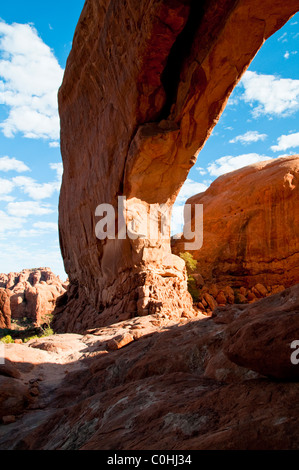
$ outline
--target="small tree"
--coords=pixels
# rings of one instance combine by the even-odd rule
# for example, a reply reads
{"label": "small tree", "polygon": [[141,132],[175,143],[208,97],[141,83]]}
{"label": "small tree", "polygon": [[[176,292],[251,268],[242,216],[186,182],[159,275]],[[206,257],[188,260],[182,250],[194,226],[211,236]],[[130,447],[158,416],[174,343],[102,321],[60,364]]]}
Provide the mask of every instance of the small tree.
{"label": "small tree", "polygon": [[188,252],[182,252],[184,253],[180,253],[179,255],[185,262],[188,275],[189,275],[196,269],[197,265],[197,260],[194,259],[192,254]]}
{"label": "small tree", "polygon": [[196,286],[196,282],[193,276],[192,277],[192,272],[196,270],[197,264],[197,260],[194,259],[192,254],[188,252],[184,252],[179,254],[180,258],[181,258],[185,261],[187,273],[188,277],[187,278],[188,290],[191,295],[194,302],[197,302],[199,299],[199,292]]}

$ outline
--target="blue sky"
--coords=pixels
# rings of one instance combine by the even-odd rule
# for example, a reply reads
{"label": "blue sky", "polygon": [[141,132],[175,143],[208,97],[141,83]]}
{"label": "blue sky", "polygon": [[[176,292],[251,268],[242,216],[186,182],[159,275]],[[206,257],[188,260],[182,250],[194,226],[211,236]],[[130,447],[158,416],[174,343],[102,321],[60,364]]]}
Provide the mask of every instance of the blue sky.
{"label": "blue sky", "polygon": [[[48,266],[62,278],[66,278],[60,253],[57,230],[58,202],[62,168],[59,146],[59,123],[57,109],[57,90],[60,85],[76,25],[85,0],[55,0],[39,2],[32,0],[13,0],[0,6],[0,22],[0,272],[20,271],[25,268]],[[205,189],[216,178],[222,174],[251,163],[290,154],[299,153],[299,128],[298,124],[299,104],[299,13],[267,41],[234,91],[220,120],[199,156],[196,165],[192,168],[175,204],[173,232],[180,231],[183,202],[189,197]]]}

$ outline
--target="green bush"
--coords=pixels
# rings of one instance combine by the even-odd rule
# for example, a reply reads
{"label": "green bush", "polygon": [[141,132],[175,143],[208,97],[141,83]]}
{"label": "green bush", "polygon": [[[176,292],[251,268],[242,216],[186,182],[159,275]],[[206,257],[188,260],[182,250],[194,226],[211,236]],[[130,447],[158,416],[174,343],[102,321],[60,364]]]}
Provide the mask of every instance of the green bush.
{"label": "green bush", "polygon": [[196,269],[197,265],[197,260],[194,259],[192,254],[188,252],[184,252],[179,254],[180,257],[185,261],[187,273],[188,276],[187,279],[188,290],[194,302],[198,302],[199,300],[199,291],[196,286],[196,282],[193,276],[192,277],[192,272]]}
{"label": "green bush", "polygon": [[26,343],[31,340],[33,339],[37,339],[40,337],[37,335],[35,335],[30,337],[24,338],[23,342]]}
{"label": "green bush", "polygon": [[54,335],[54,331],[48,326],[48,327],[44,329],[44,335],[43,333],[42,337],[48,336],[50,336]]}
{"label": "green bush", "polygon": [[4,336],[4,337],[0,339],[0,343],[1,342],[5,344],[14,343],[14,341],[10,335],[8,335]]}
{"label": "green bush", "polygon": [[179,254],[179,255],[185,262],[188,275],[189,274],[195,270],[197,266],[197,261],[194,259],[192,254],[188,252],[184,252]]}

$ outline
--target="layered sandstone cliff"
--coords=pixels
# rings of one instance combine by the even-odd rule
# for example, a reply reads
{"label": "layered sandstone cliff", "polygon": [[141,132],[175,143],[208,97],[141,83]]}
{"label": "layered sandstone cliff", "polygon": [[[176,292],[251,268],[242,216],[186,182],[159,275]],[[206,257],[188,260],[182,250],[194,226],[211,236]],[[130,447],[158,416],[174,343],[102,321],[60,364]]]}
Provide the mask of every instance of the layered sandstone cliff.
{"label": "layered sandstone cliff", "polygon": [[[203,243],[201,248],[190,252],[197,261],[197,271],[202,275],[202,284],[206,286],[217,285],[216,298],[226,285],[233,289],[243,287],[240,293],[246,301],[272,294],[276,290],[299,283],[299,156],[289,156],[257,163],[232,172],[217,178],[205,192],[194,196],[185,203],[192,205],[203,204]],[[177,254],[184,251],[184,238],[179,239],[173,238],[172,243],[173,252]]]}
{"label": "layered sandstone cliff", "polygon": [[10,291],[7,289],[0,288],[0,329],[6,328],[10,328],[11,324],[11,317],[10,296]]}
{"label": "layered sandstone cliff", "polygon": [[8,298],[7,302],[9,305],[9,314],[10,320],[6,322],[8,328],[11,319],[21,319],[26,318],[36,325],[40,325],[44,321],[49,322],[49,318],[55,309],[57,298],[64,294],[67,287],[67,283],[62,282],[58,276],[54,275],[50,268],[39,268],[37,269],[25,269],[19,273],[0,274],[0,285],[3,297],[5,292]]}
{"label": "layered sandstone cliff", "polygon": [[161,234],[135,239],[129,237],[99,240],[94,233],[98,219],[94,213],[100,204],[111,204],[116,210],[119,196],[125,196],[129,213],[120,230],[131,228],[131,219],[138,218],[141,210],[149,215],[152,206],[171,207],[196,157],[216,123],[232,90],[265,40],[282,26],[298,9],[298,0],[283,1],[279,0],[208,0],[201,2],[187,0],[127,1],[120,7],[117,0],[87,0],[77,27],[62,86],[59,93],[59,109],[61,121],[61,147],[64,171],[59,208],[59,223],[62,254],[70,282],[70,288],[60,305],[53,325],[56,331],[83,331],[87,328],[112,323],[116,320],[156,312],[164,315],[180,317],[192,312],[192,302],[187,290],[187,280],[183,261],[171,253],[169,236],[161,241]]}

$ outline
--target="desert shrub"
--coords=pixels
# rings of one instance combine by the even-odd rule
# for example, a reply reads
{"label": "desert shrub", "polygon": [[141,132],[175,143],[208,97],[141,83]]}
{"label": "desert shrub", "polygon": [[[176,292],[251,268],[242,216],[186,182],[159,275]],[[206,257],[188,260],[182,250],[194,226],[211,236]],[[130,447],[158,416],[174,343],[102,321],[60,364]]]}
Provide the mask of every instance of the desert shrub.
{"label": "desert shrub", "polygon": [[196,287],[196,283],[195,279],[191,276],[188,276],[187,284],[188,286],[188,290],[191,296],[192,296],[193,302],[198,302],[200,294],[198,288]]}
{"label": "desert shrub", "polygon": [[9,335],[7,335],[3,337],[0,339],[0,343],[1,342],[5,344],[14,343],[14,342],[13,338]]}
{"label": "desert shrub", "polygon": [[188,252],[184,252],[179,254],[180,258],[181,258],[185,261],[187,273],[187,280],[188,290],[194,302],[198,302],[199,298],[199,291],[196,286],[196,282],[193,276],[192,277],[192,272],[196,269],[197,265],[197,260],[194,259],[192,254]]}
{"label": "desert shrub", "polygon": [[42,336],[43,337],[50,336],[54,335],[54,332],[52,328],[49,327],[51,326],[47,326],[44,330],[44,332]]}
{"label": "desert shrub", "polygon": [[37,335],[35,335],[30,337],[24,338],[23,342],[26,343],[31,340],[33,339],[37,339],[41,337]]}
{"label": "desert shrub", "polygon": [[194,259],[192,254],[188,252],[184,252],[179,254],[180,258],[182,258],[185,262],[188,275],[189,274],[190,274],[196,269],[197,265],[197,260]]}

